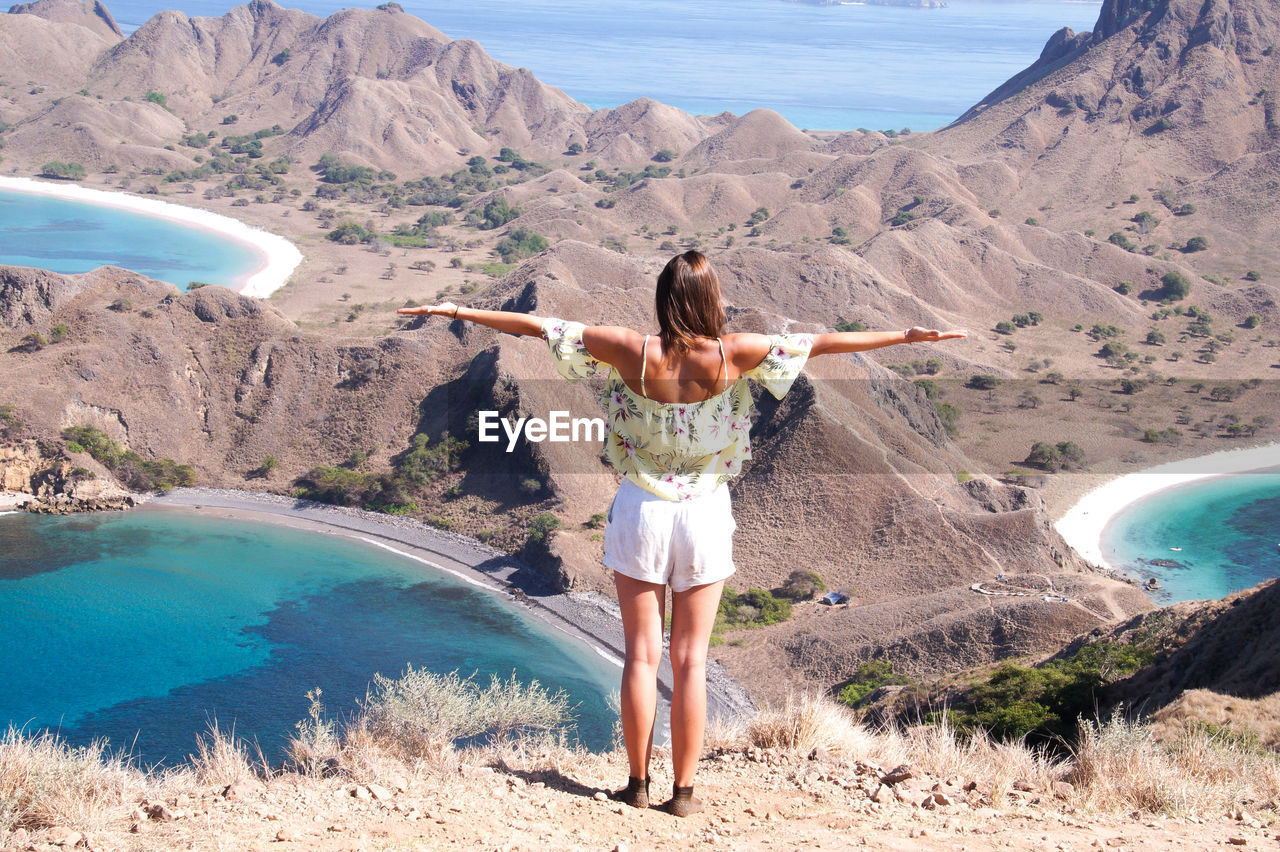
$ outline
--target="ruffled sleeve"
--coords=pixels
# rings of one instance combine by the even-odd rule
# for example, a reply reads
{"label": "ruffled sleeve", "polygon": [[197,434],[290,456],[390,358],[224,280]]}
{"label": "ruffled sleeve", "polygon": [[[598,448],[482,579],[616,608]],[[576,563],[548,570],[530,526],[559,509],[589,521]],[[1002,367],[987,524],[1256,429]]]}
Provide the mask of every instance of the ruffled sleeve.
{"label": "ruffled sleeve", "polygon": [[785,395],[801,371],[808,358],[813,342],[812,334],[780,334],[771,336],[769,352],[759,364],[743,374],[764,386],[775,398],[780,399]]}
{"label": "ruffled sleeve", "polygon": [[583,323],[547,317],[542,324],[542,335],[547,343],[557,371],[565,378],[573,382],[588,376],[605,365],[589,353],[582,340],[582,333],[586,327]]}

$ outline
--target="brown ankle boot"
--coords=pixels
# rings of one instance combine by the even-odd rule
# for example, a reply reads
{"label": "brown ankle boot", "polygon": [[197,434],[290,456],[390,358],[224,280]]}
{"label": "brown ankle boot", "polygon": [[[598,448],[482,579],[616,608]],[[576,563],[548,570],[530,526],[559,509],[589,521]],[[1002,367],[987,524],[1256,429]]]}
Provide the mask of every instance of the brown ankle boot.
{"label": "brown ankle boot", "polygon": [[609,795],[613,800],[622,802],[636,808],[645,809],[650,806],[649,793],[650,778],[641,779],[629,776],[626,789],[613,792]]}
{"label": "brown ankle boot", "polygon": [[673,787],[673,797],[663,806],[667,812],[679,817],[685,817],[703,810],[703,803],[692,795],[693,788],[691,784],[687,787]]}

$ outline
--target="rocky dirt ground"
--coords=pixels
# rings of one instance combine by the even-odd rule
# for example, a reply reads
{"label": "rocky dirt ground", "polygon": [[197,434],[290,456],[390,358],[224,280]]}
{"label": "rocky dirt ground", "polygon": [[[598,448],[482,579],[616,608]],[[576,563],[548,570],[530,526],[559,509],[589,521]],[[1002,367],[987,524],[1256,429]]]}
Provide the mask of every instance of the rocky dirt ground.
{"label": "rocky dirt ground", "polygon": [[[77,848],[100,850],[315,850],[478,849],[500,850],[793,849],[979,850],[983,849],[1116,850],[1252,848],[1280,848],[1280,828],[1273,819],[1239,811],[1202,818],[1090,812],[1076,805],[1074,788],[1062,781],[1048,789],[1016,777],[998,790],[960,775],[908,777],[910,768],[884,766],[817,753],[806,756],[774,749],[740,748],[710,755],[699,768],[698,791],[706,804],[705,812],[680,820],[657,809],[638,811],[609,800],[604,792],[625,779],[625,760],[618,756],[571,755],[564,753],[463,755],[454,764],[366,783],[283,774],[263,782],[253,777],[191,790],[167,798],[147,799],[94,832],[61,827],[35,832],[21,830],[0,839],[0,850],[43,852]],[[660,754],[655,765],[655,785],[666,785],[670,766]]]}

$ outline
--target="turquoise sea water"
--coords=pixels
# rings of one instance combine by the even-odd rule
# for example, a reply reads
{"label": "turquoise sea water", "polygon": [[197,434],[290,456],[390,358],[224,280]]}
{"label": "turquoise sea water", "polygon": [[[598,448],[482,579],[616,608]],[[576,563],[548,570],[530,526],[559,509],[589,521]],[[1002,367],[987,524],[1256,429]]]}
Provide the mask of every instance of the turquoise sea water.
{"label": "turquoise sea water", "polygon": [[375,672],[397,675],[409,664],[439,672],[478,673],[479,682],[510,675],[567,690],[576,709],[578,738],[592,749],[608,745],[612,716],[603,697],[617,688],[618,670],[585,645],[536,620],[516,606],[415,561],[351,539],[259,523],[143,508],[128,512],[58,517],[11,514],[0,516],[0,725],[57,729],[74,744],[105,735],[115,747],[125,746],[144,763],[175,762],[190,752],[211,718],[251,741],[256,740],[273,763],[282,759],[281,746],[308,709],[304,693],[318,686],[330,714],[349,715]]}
{"label": "turquoise sea water", "polygon": [[[1163,588],[1152,595],[1159,603],[1218,598],[1280,576],[1280,468],[1264,472],[1218,477],[1167,489],[1137,503],[1115,517],[1102,533],[1103,552],[1113,565],[1127,569],[1141,579],[1156,577]],[[1155,559],[1176,562],[1176,566],[1151,566]]]}
{"label": "turquoise sea water", "polygon": [[[593,107],[611,107],[644,96],[696,113],[744,112],[763,106],[777,111],[801,128],[836,130],[860,128],[929,130],[948,123],[1038,57],[1048,37],[1060,28],[1093,29],[1101,3],[1066,0],[950,0],[946,9],[916,9],[854,4],[830,6],[772,0],[531,0],[517,3],[510,0],[398,0],[404,8],[453,38],[474,38],[498,61],[530,69],[540,80]],[[161,9],[175,7],[160,0],[109,0],[108,5],[127,33]],[[191,16],[218,16],[237,4],[232,0],[185,0],[177,5]],[[282,3],[323,17],[351,5],[340,0],[306,0]]]}
{"label": "turquoise sea water", "polygon": [[260,257],[248,247],[212,232],[117,208],[0,189],[0,263],[36,267],[62,273],[79,273],[107,264],[121,266],[156,279],[167,281],[185,289],[193,281],[237,287],[260,266]]}

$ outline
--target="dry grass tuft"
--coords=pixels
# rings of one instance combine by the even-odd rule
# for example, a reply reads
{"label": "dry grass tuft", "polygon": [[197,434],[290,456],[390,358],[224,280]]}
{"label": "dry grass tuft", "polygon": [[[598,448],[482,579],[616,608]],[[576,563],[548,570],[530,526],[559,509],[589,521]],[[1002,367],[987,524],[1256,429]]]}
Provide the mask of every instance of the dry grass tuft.
{"label": "dry grass tuft", "polygon": [[123,817],[148,790],[151,780],[122,754],[109,752],[104,742],[97,741],[86,747],[72,747],[50,732],[29,735],[10,726],[0,740],[0,830],[12,831],[18,828],[37,829],[61,826],[83,831],[95,831]]}
{"label": "dry grass tuft", "polygon": [[1273,803],[1280,799],[1280,755],[1251,746],[1247,741],[1206,729],[1188,728],[1171,741],[1159,742],[1150,726],[1126,720],[1117,711],[1108,722],[1082,722],[1080,741],[1068,780],[1076,784],[1081,805],[1102,811],[1142,811],[1175,815],[1220,814],[1246,803]]}
{"label": "dry grass tuft", "polygon": [[191,766],[195,773],[197,783],[204,785],[225,786],[243,778],[269,773],[266,759],[258,748],[256,762],[250,759],[248,747],[244,741],[235,737],[233,727],[231,731],[222,731],[215,717],[210,723],[207,735],[196,736],[197,750],[190,760]]}
{"label": "dry grass tuft", "polygon": [[865,749],[872,737],[865,729],[857,724],[852,714],[843,706],[829,699],[811,694],[789,694],[781,705],[762,709],[746,724],[745,733],[749,745],[762,748],[777,748],[806,754],[818,749],[834,755],[849,756]]}

